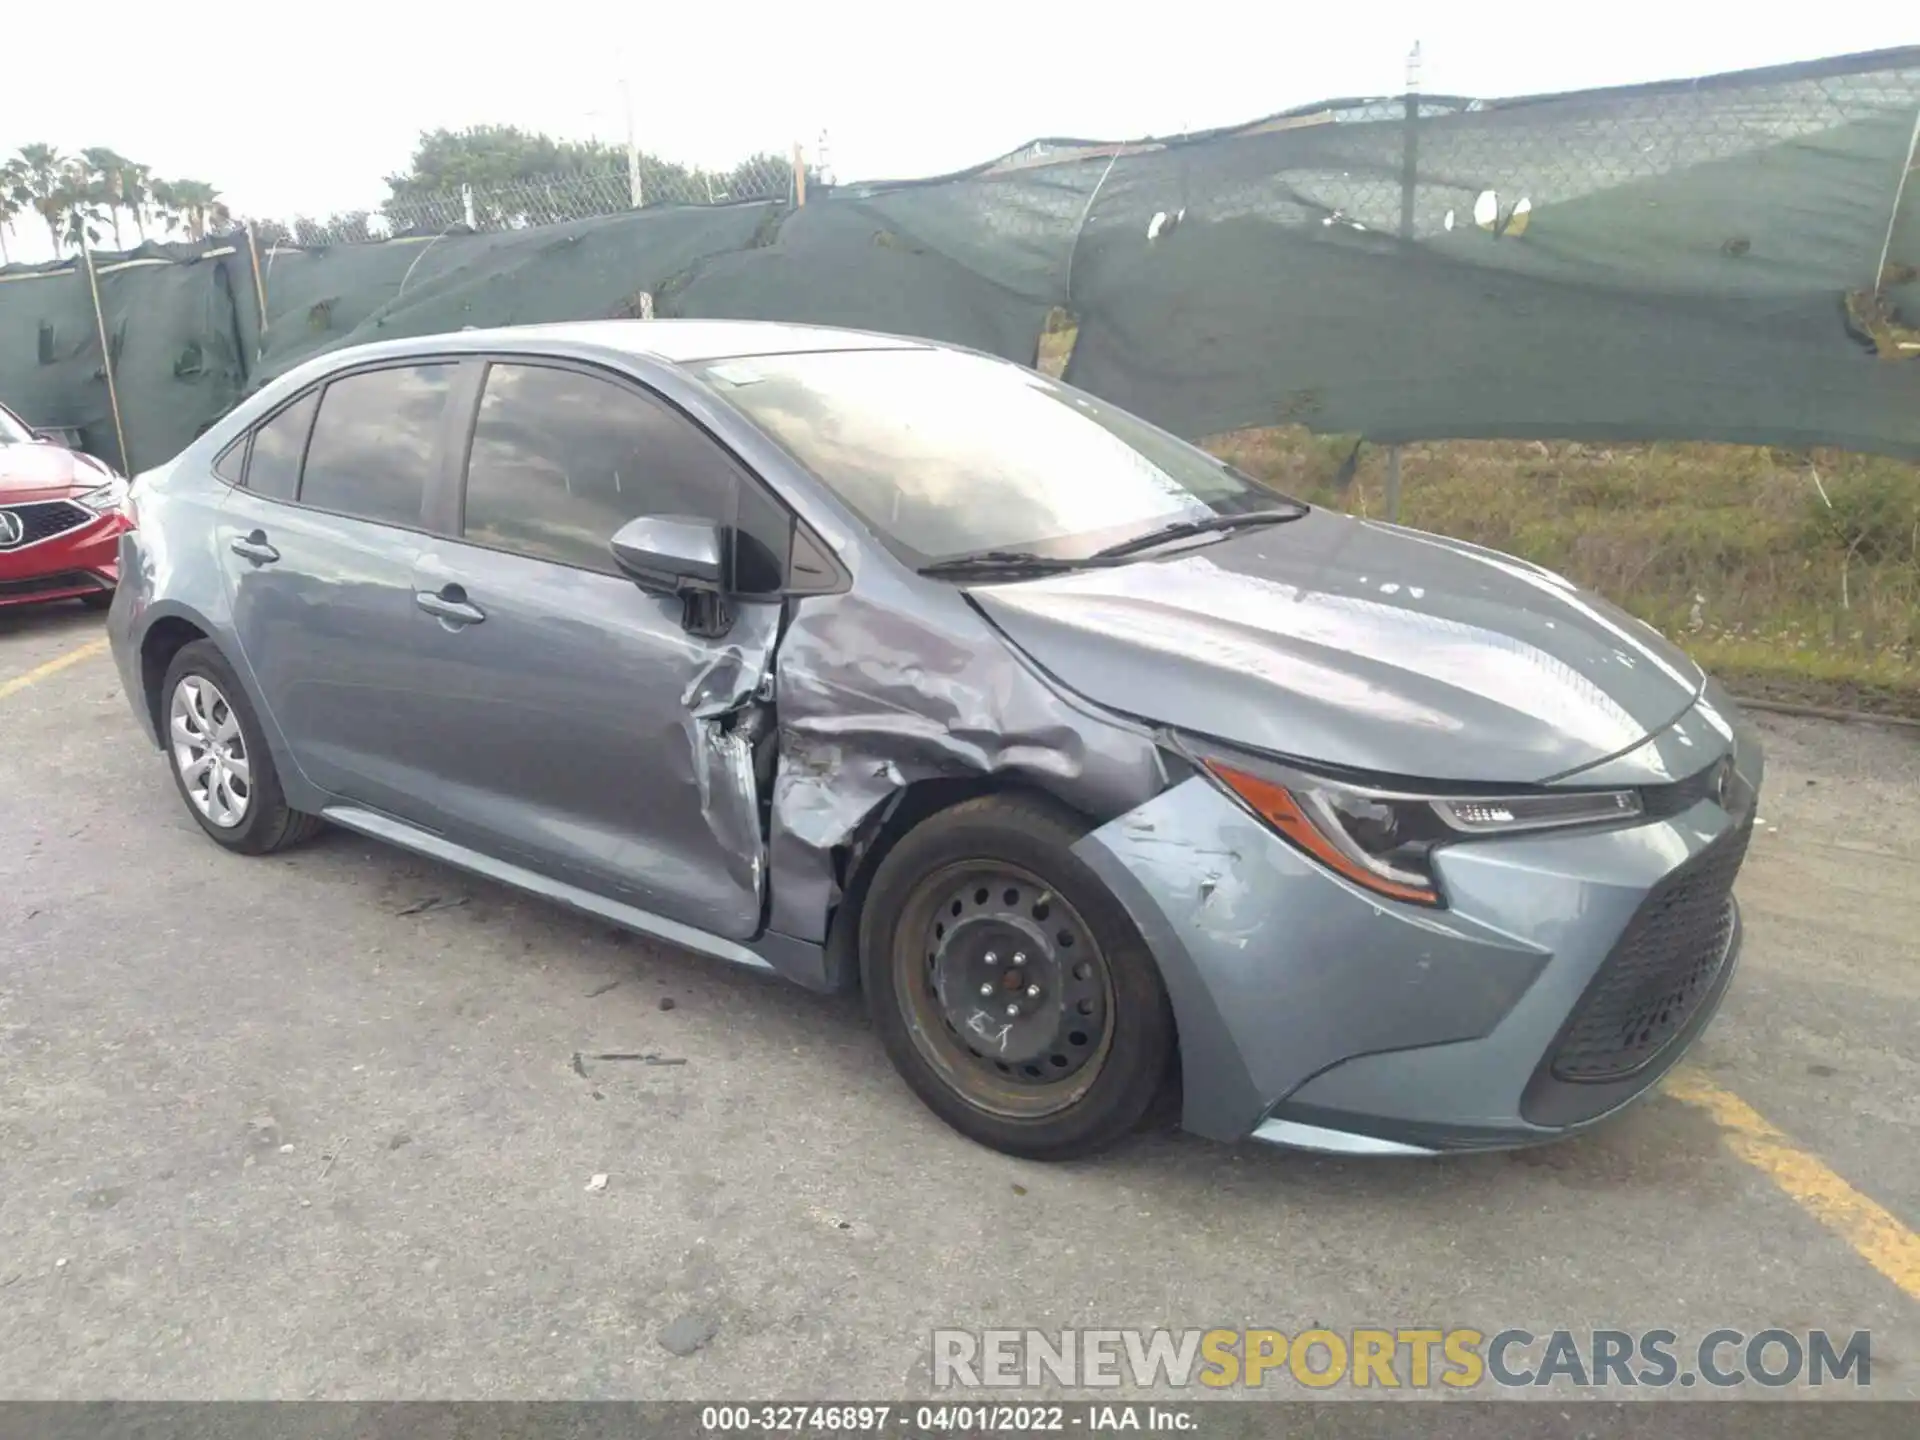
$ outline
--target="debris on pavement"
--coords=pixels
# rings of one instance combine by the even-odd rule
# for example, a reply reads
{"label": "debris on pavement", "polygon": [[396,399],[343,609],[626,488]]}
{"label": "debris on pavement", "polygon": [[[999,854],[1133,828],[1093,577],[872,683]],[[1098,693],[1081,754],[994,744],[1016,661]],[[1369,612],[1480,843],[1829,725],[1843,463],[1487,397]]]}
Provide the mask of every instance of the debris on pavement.
{"label": "debris on pavement", "polygon": [[635,1062],[653,1066],[676,1066],[688,1063],[684,1057],[667,1057],[654,1052],[614,1052],[597,1054],[586,1057],[596,1061],[619,1062]]}
{"label": "debris on pavement", "polygon": [[658,1343],[671,1354],[681,1357],[690,1356],[708,1344],[717,1333],[720,1323],[717,1317],[705,1312],[694,1311],[681,1315],[664,1328],[658,1338]]}
{"label": "debris on pavement", "polygon": [[470,897],[466,896],[444,897],[437,895],[431,895],[401,908],[394,912],[398,916],[409,916],[427,913],[439,910],[457,908],[468,904]]}
{"label": "debris on pavement", "polygon": [[609,1176],[605,1173],[597,1173],[590,1178],[585,1187],[587,1192],[598,1192],[606,1189],[609,1181]]}

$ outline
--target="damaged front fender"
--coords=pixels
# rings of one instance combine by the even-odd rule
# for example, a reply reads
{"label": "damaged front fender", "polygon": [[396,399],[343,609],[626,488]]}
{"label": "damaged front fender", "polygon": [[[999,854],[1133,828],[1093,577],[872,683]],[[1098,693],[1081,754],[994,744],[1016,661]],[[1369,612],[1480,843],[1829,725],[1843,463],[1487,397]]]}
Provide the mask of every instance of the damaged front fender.
{"label": "damaged front fender", "polygon": [[[912,589],[897,575],[868,571],[858,591],[799,600],[777,654],[778,753],[769,824],[770,930],[815,945],[823,945],[848,876],[842,872],[846,850],[889,804],[917,782],[942,779],[1014,781],[1044,790],[1097,822],[1144,802],[1169,784],[1163,756],[1146,728],[1098,710],[1047,680],[989,625],[958,590]],[[833,985],[845,977],[826,973],[818,983]]]}

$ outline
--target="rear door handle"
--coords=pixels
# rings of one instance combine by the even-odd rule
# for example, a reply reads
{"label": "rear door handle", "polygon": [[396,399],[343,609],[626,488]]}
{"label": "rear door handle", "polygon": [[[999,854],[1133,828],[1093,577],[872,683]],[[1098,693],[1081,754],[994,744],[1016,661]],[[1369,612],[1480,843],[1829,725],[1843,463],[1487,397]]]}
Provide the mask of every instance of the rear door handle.
{"label": "rear door handle", "polygon": [[486,619],[485,612],[467,599],[465,590],[457,584],[447,584],[438,592],[416,591],[416,603],[421,610],[455,626],[461,626],[480,623]]}
{"label": "rear door handle", "polygon": [[268,564],[280,560],[280,552],[268,542],[264,531],[256,529],[243,538],[232,541],[230,547],[233,553],[258,564]]}

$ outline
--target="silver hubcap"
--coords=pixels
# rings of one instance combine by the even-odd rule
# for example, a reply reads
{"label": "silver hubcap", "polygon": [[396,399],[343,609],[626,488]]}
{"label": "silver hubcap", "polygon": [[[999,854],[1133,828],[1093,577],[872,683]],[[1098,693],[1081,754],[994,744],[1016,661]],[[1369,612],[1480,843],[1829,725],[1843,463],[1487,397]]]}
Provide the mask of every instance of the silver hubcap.
{"label": "silver hubcap", "polygon": [[215,685],[202,676],[183,676],[173,692],[170,709],[170,735],[174,759],[190,802],[211,824],[223,828],[238,826],[246,816],[251,796],[250,763],[240,726],[226,698]]}

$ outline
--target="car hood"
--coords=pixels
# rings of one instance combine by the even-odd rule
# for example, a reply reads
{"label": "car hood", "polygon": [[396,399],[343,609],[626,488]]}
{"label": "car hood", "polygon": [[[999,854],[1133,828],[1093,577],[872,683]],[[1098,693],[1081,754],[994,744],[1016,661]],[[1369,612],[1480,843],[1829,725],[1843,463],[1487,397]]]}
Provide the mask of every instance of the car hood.
{"label": "car hood", "polygon": [[1064,685],[1101,705],[1157,723],[1305,761],[1393,776],[1507,783],[1538,783],[1589,766],[1634,747],[1692,707],[1705,681],[1700,669],[1650,628],[1543,568],[1461,542],[1317,509],[1298,521],[1252,529],[1164,558],[968,590],[976,605],[1014,644]]}
{"label": "car hood", "polygon": [[42,443],[0,443],[0,500],[59,498],[78,488],[93,488],[105,483],[111,477],[97,461],[60,446]]}

